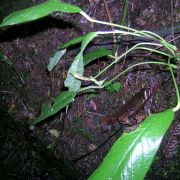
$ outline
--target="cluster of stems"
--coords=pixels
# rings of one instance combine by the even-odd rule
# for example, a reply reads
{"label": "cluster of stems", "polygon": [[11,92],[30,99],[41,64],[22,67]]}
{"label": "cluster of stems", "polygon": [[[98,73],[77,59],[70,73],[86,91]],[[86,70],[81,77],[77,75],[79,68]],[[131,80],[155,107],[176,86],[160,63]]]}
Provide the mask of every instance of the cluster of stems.
{"label": "cluster of stems", "polygon": [[[152,42],[142,42],[135,45],[123,53],[119,56],[109,56],[114,59],[113,60],[110,64],[103,69],[94,77],[87,78],[83,77],[80,79],[85,80],[89,80],[93,81],[96,85],[94,86],[90,86],[83,88],[82,88],[78,91],[83,91],[89,89],[98,89],[103,88],[115,80],[128,71],[137,66],[148,64],[154,64],[159,65],[168,66],[171,74],[174,85],[176,92],[177,100],[177,104],[173,109],[174,113],[180,109],[180,95],[179,90],[174,74],[173,69],[179,69],[178,65],[171,64],[170,60],[172,59],[176,59],[178,61],[176,53],[177,52],[177,48],[158,35],[150,31],[144,31],[138,30],[128,27],[108,22],[101,21],[93,19],[89,16],[83,11],[79,13],[86,18],[89,21],[93,23],[99,23],[97,24],[107,25],[118,29],[111,31],[99,31],[98,30],[97,35],[104,35],[111,34],[115,35],[116,34],[121,36],[125,36],[129,35],[139,37],[146,38],[152,40]],[[136,63],[132,65],[111,79],[107,82],[103,81],[105,80],[98,81],[97,78],[111,67],[118,62],[124,57],[126,57],[128,53],[129,53],[135,50],[143,50],[148,51],[152,53],[156,53],[164,56],[168,58],[168,63],[160,61],[148,61]],[[162,47],[166,48],[167,52],[160,50]],[[106,83],[101,83],[104,82]]]}

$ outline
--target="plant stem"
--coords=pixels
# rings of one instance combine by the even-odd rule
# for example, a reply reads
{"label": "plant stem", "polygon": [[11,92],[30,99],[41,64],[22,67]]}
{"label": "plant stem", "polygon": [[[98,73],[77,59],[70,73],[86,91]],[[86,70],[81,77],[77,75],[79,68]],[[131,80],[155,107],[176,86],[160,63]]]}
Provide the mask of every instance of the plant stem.
{"label": "plant stem", "polygon": [[177,50],[177,48],[171,44],[169,43],[164,39],[155,33],[148,31],[141,31],[131,28],[125,26],[112,23],[96,20],[87,15],[84,11],[81,11],[80,14],[85,17],[88,21],[101,24],[106,25],[112,26],[127,30],[128,31],[129,31],[133,32],[137,34],[137,33],[147,38],[151,38],[151,39],[160,41],[164,46],[172,52],[175,50]]}
{"label": "plant stem", "polygon": [[80,92],[90,89],[101,89],[105,86],[87,86],[89,87],[85,87],[78,90],[78,92]]}
{"label": "plant stem", "polygon": [[101,35],[108,34],[116,34],[129,35],[141,37],[145,37],[143,35],[133,32],[126,31],[120,30],[115,30],[113,31],[97,31],[97,33]]}
{"label": "plant stem", "polygon": [[[125,22],[128,10],[128,5],[129,1],[128,0],[124,0],[123,8],[123,12],[122,10],[120,21],[119,24],[124,26],[125,24]],[[114,55],[117,57],[118,56],[118,52],[120,45],[118,44],[116,44],[113,49],[114,49]],[[119,42],[122,38],[122,35],[119,35],[117,39],[118,39]]]}
{"label": "plant stem", "polygon": [[126,24],[125,23],[125,19],[127,14],[128,8],[128,2],[129,4],[128,0],[124,0],[123,10],[120,22],[119,24],[122,25]]}
{"label": "plant stem", "polygon": [[108,69],[114,64],[118,62],[123,56],[125,56],[130,52],[136,49],[142,49],[152,51],[166,56],[169,57],[169,54],[167,54],[163,52],[149,48],[143,47],[137,47],[143,45],[159,46],[160,46],[160,44],[152,43],[140,43],[133,46],[133,47],[128,50],[120,56],[116,58],[115,59],[114,61],[101,71],[94,77],[97,78],[99,76]]}
{"label": "plant stem", "polygon": [[176,92],[177,99],[177,103],[176,107],[173,108],[174,113],[175,112],[179,110],[180,108],[180,95],[179,90],[175,77],[171,66],[170,63],[171,58],[168,59],[168,64],[169,68],[172,78]]}
{"label": "plant stem", "polygon": [[[169,64],[163,62],[157,61],[159,62],[155,61],[146,61],[148,62],[143,62],[135,64],[129,67],[120,73],[109,81],[103,85],[103,87],[107,86],[107,85],[113,81],[114,81],[122,75],[131,69],[135,67],[140,65],[151,64],[167,65]],[[176,65],[170,64],[169,66],[177,69],[178,67]]]}

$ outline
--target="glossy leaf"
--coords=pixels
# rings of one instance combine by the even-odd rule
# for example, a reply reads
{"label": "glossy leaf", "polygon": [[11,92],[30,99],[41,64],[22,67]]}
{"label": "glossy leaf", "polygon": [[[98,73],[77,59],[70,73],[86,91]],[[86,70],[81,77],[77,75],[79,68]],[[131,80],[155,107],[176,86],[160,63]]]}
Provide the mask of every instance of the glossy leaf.
{"label": "glossy leaf", "polygon": [[49,104],[50,103],[44,104],[43,105],[41,111],[41,115],[36,120],[33,124],[34,125],[53,115],[55,114],[63,108],[67,106],[67,105],[73,101],[74,101],[74,98],[76,94],[76,92],[73,92],[65,91],[60,94],[60,95],[56,97],[53,105]]}
{"label": "glossy leaf", "polygon": [[82,41],[80,51],[75,58],[75,59],[71,65],[68,71],[67,77],[64,83],[66,88],[67,86],[69,89],[69,91],[78,91],[80,89],[81,85],[81,81],[75,78],[74,75],[77,74],[80,76],[83,76],[84,69],[83,56],[83,52],[86,47],[88,44],[97,34],[96,32],[91,32],[89,33],[85,36],[84,37]]}
{"label": "glossy leaf", "polygon": [[124,133],[115,143],[99,167],[89,178],[89,180],[104,180],[109,179],[118,180],[122,179],[131,180],[142,180],[145,176],[150,166],[159,147],[162,139],[165,133],[169,127],[174,117],[174,113],[172,109],[169,109],[165,111],[160,113],[150,115],[137,129],[129,133]]}
{"label": "glossy leaf", "polygon": [[60,50],[56,51],[56,52],[53,57],[50,58],[49,63],[47,67],[48,71],[52,71],[52,70],[57,64],[61,59],[66,52],[66,49],[62,49],[64,50]]}
{"label": "glossy leaf", "polygon": [[98,58],[100,58],[104,56],[111,55],[112,55],[112,52],[109,50],[105,48],[99,48],[97,49],[96,49],[90,52],[85,54],[84,57],[84,65],[86,65]]}
{"label": "glossy leaf", "polygon": [[48,15],[54,12],[61,11],[59,12],[74,13],[78,13],[82,11],[79,7],[56,0],[49,0],[44,3],[22,10],[15,12],[11,14],[4,19],[0,25],[0,27],[2,27],[12,25],[19,24],[39,19]]}

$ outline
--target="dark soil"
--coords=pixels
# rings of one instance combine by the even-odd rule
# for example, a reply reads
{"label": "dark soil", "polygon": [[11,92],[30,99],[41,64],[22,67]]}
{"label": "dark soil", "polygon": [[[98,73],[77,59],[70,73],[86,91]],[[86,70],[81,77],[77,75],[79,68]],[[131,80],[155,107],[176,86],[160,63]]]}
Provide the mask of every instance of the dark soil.
{"label": "dark soil", "polygon": [[[96,94],[83,94],[78,96],[75,100],[68,108],[67,115],[64,110],[40,124],[33,132],[29,132],[27,127],[31,123],[39,116],[42,104],[46,102],[52,102],[53,98],[58,95],[64,88],[64,82],[68,68],[74,57],[78,49],[71,50],[58,64],[54,70],[50,73],[46,69],[49,59],[56,50],[58,46],[73,38],[91,31],[104,30],[111,30],[111,27],[93,24],[87,21],[79,15],[59,14],[55,13],[47,17],[37,21],[1,30],[0,33],[0,50],[8,61],[9,60],[14,64],[10,65],[1,61],[0,84],[0,93],[1,117],[3,117],[0,123],[1,138],[0,165],[0,179],[31,179],[35,178],[44,179],[86,179],[98,166],[112,145],[121,134],[125,127],[141,121],[147,116],[149,111],[152,113],[162,111],[175,105],[175,92],[169,73],[161,67],[153,66],[145,66],[134,69],[118,79],[122,86],[120,92],[113,93],[103,90],[100,91]],[[160,1],[156,0],[152,1],[134,0],[129,1],[128,12],[125,23],[126,25],[134,28],[155,31],[162,35],[169,40],[179,35],[180,31],[171,32],[173,22],[174,26],[178,25],[180,14],[179,15],[180,1],[173,2],[173,13],[171,10],[171,4],[169,0]],[[149,172],[146,179],[180,179],[180,172],[178,168],[180,159],[179,155],[180,125],[178,114],[162,143],[161,147]],[[123,1],[115,0],[107,1],[109,12],[105,9],[104,1],[94,0],[86,0],[82,1],[70,0],[66,0],[66,2],[78,5],[88,14],[92,17],[100,20],[109,21],[108,13],[110,14],[112,21],[119,24],[123,8]],[[138,109],[138,113],[131,120],[130,125],[128,119],[131,112],[128,112],[121,117],[121,123],[116,122],[102,127],[101,120],[105,117],[113,114],[136,95],[143,88],[149,90],[156,89],[156,93],[146,102],[145,106]],[[123,62],[117,64],[101,76],[101,79],[114,76],[134,62],[138,62],[142,61],[146,58],[163,58],[158,56],[149,57],[141,52],[126,57]],[[107,58],[102,58],[87,66],[85,70],[85,76],[94,75],[101,69],[107,65],[111,60]],[[14,8],[14,10],[20,9],[34,3],[41,3],[41,0],[19,5],[19,7],[10,4],[9,9]],[[124,45],[119,53],[128,47]],[[179,48],[179,42],[177,39],[175,42]],[[1,7],[8,9],[8,4]],[[177,76],[178,83],[180,83],[180,77]],[[162,32],[166,31],[166,37]],[[110,50],[114,46],[108,46]],[[143,101],[143,97],[138,98]],[[18,168],[15,164],[19,164]]]}

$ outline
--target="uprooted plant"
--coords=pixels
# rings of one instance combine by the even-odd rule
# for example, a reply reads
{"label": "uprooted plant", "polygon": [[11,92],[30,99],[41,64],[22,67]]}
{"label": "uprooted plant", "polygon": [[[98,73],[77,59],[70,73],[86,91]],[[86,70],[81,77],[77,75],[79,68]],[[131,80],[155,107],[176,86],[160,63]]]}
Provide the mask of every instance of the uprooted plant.
{"label": "uprooted plant", "polygon": [[[177,48],[158,35],[152,32],[143,30],[137,30],[129,27],[93,19],[77,6],[72,5],[55,0],[47,0],[49,1],[36,6],[12,13],[4,19],[0,25],[1,28],[8,26],[15,25],[39,19],[52,13],[57,11],[69,13],[79,13],[90,22],[110,26],[117,29],[110,31],[103,31],[91,32],[83,36],[81,36],[71,40],[58,48],[56,52],[51,59],[47,67],[49,71],[52,71],[59,61],[64,55],[69,47],[80,43],[80,50],[74,59],[68,71],[64,84],[69,89],[60,93],[60,95],[55,98],[53,104],[49,103],[42,105],[41,114],[32,124],[32,126],[36,126],[36,124],[57,113],[63,108],[67,107],[74,99],[77,94],[82,92],[86,92],[98,89],[102,89],[113,83],[116,80],[122,75],[133,68],[141,65],[150,64],[166,66],[168,68],[173,80],[177,98],[177,104],[175,107],[167,109],[166,111],[151,115],[143,121],[135,131],[123,134],[116,142],[100,166],[88,179],[110,179],[108,178],[117,179],[143,179],[143,178],[148,170],[159,147],[161,141],[165,133],[171,124],[174,117],[174,113],[180,109],[180,98],[179,89],[173,72],[179,70],[178,62],[180,60]],[[91,52],[85,54],[85,50],[90,42],[94,39],[100,37],[110,35],[110,34],[120,36],[130,36],[143,38],[145,40],[134,45],[129,49],[119,55],[105,48],[99,48]],[[99,79],[101,75],[117,63],[120,63],[123,57],[136,50],[141,50],[161,55],[166,58],[167,61],[151,61],[137,62],[127,68],[111,79],[106,78],[104,79]],[[83,74],[85,65],[103,56],[107,56],[112,59],[111,63],[104,68],[99,70],[99,72],[94,76],[85,77]],[[88,81],[92,82],[92,85],[84,87],[80,86],[82,81]],[[145,39],[152,40],[147,42]],[[162,50],[163,47],[166,50]]]}

